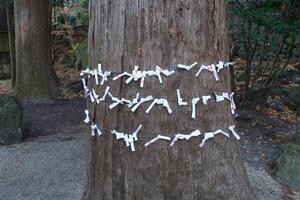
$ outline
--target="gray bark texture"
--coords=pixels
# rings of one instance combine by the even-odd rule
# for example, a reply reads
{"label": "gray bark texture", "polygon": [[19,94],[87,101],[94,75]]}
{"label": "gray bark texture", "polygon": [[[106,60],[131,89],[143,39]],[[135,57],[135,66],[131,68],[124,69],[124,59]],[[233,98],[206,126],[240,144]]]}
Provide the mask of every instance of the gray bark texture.
{"label": "gray bark texture", "polygon": [[15,36],[14,17],[14,6],[13,1],[9,0],[7,0],[5,1],[6,5],[7,25],[8,29],[9,45],[10,57],[11,73],[11,77],[12,87],[14,87],[16,80],[16,59],[15,54],[16,56],[15,49]]}
{"label": "gray bark texture", "polygon": [[[177,133],[189,133],[199,128],[203,133],[221,128],[227,131],[228,126],[234,123],[228,102],[216,103],[212,99],[207,106],[198,104],[196,113],[197,119],[191,119],[191,99],[197,96],[208,95],[214,92],[230,92],[230,77],[229,70],[223,70],[220,74],[220,81],[216,82],[211,72],[202,72],[199,78],[194,77],[198,69],[187,71],[183,70],[163,80],[163,84],[159,83],[156,77],[145,78],[145,87],[140,89],[138,81],[126,85],[125,80],[109,81],[103,87],[95,86],[95,81],[90,78],[89,86],[95,88],[98,94],[103,94],[105,87],[109,85],[114,96],[132,99],[138,91],[142,98],[152,94],[156,98],[167,98],[174,113],[169,115],[164,107],[155,106],[148,115],[144,112],[152,102],[144,103],[133,114],[125,105],[109,110],[110,100],[97,105],[89,103],[88,107],[95,122],[102,127],[123,132],[132,133],[141,123],[143,127],[139,134],[140,138],[135,142],[136,152],[131,152],[124,142],[116,139],[111,133],[105,132],[99,137],[91,138],[90,147],[90,163],[88,171],[89,178],[84,199],[100,200],[105,199],[137,199],[165,199],[169,200],[178,199],[218,199],[247,200],[253,198],[246,172],[240,157],[240,148],[233,137],[229,139],[221,135],[216,136],[207,142],[203,148],[198,147],[203,137],[193,138],[188,141],[184,140],[177,141],[173,148],[168,141],[159,141],[145,148],[144,144],[158,134],[173,136]],[[215,63],[220,60],[228,60],[227,9],[227,0],[189,0],[185,1],[175,0],[90,0],[89,47],[89,63],[91,67],[96,67],[98,63],[102,63],[104,69],[119,73],[124,71],[131,72],[134,65],[139,65],[142,70],[150,70],[156,65],[166,68],[175,67],[177,63],[190,64],[196,61],[205,64]],[[189,100],[189,106],[177,106],[176,88],[181,90],[182,97]]]}
{"label": "gray bark texture", "polygon": [[27,99],[39,98],[37,99],[54,98],[58,96],[59,88],[58,79],[51,64],[51,58],[50,27],[50,20],[49,16],[50,9],[49,0],[15,0],[14,2],[16,50],[16,79],[15,92],[18,98]]}

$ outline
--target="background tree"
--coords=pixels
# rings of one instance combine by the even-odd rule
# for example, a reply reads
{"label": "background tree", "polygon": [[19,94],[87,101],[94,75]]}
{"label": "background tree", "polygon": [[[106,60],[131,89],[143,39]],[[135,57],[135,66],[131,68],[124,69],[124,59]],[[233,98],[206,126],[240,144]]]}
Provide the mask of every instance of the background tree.
{"label": "background tree", "polygon": [[31,0],[15,0],[14,3],[15,14],[16,60],[16,80],[15,91],[18,98],[54,98],[59,94],[58,80],[51,65],[51,59],[50,24],[50,14],[49,1]]}
{"label": "background tree", "polygon": [[14,87],[16,80],[16,69],[15,44],[15,36],[14,17],[14,5],[13,0],[5,0],[6,8],[7,22],[8,32],[9,44],[10,56],[11,74],[11,78],[12,86]]}
{"label": "background tree", "polygon": [[[149,104],[144,104],[134,113],[128,112],[128,107],[122,106],[112,110],[108,110],[109,101],[96,106],[90,103],[89,108],[93,120],[102,127],[128,132],[133,132],[139,124],[143,124],[139,139],[136,145],[136,152],[130,152],[123,143],[114,139],[110,133],[106,132],[98,138],[91,138],[89,178],[85,196],[85,199],[233,199],[253,199],[246,172],[240,157],[240,149],[232,136],[230,140],[222,136],[217,136],[208,142],[201,150],[198,146],[201,141],[197,138],[186,141],[179,141],[172,148],[167,142],[158,142],[147,148],[143,145],[156,134],[160,133],[165,135],[192,131],[199,128],[203,133],[221,128],[226,129],[228,125],[234,123],[230,111],[229,105],[212,103],[205,107],[200,105],[197,110],[197,120],[190,120],[191,107],[177,106],[177,101],[171,101],[170,105],[174,112],[169,116],[164,108],[155,107],[149,114],[143,114]],[[227,18],[227,1],[223,0],[204,1],[200,0],[181,1],[161,0],[156,1],[102,0],[90,0],[89,47],[89,60],[90,66],[95,66],[101,62],[106,69],[114,72],[131,71],[133,65],[137,64],[147,71],[156,65],[166,68],[174,66],[178,63],[192,63],[196,61],[206,64],[228,59],[228,39],[226,22]],[[142,97],[150,94],[156,97],[163,97],[169,99],[176,99],[176,88],[180,88],[183,96],[189,98],[230,90],[230,78],[228,70],[223,70],[218,83],[209,72],[203,72],[200,78],[195,78],[195,69],[188,72],[182,71],[167,79],[162,85],[154,78],[146,79],[144,88],[140,89],[137,83],[125,84],[123,80],[108,82],[115,96],[134,97],[138,91]],[[96,92],[102,95],[105,87],[99,87]],[[95,88],[93,80],[89,85]]]}

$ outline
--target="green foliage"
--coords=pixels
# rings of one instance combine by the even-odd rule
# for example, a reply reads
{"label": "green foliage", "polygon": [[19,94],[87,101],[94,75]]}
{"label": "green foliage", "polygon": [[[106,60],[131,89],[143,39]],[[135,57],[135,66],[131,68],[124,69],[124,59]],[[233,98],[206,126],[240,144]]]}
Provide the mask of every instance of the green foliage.
{"label": "green foliage", "polygon": [[[234,6],[230,9],[231,19],[230,23],[231,29],[231,37],[233,41],[233,46],[232,48],[239,52],[241,56],[245,59],[246,63],[244,67],[245,75],[245,85],[243,89],[243,103],[247,103],[247,100],[255,88],[256,102],[251,103],[259,103],[258,99],[264,101],[278,81],[281,74],[285,72],[285,68],[289,63],[290,58],[296,55],[296,51],[300,41],[297,41],[300,31],[300,15],[299,11],[300,7],[300,0],[264,0],[248,1],[245,3],[236,0]],[[260,92],[256,92],[258,88]]]}
{"label": "green foliage", "polygon": [[88,7],[89,1],[87,0],[51,0],[51,5],[53,9],[53,17],[54,23],[63,24],[68,24],[73,26],[82,25],[87,25],[88,23]]}

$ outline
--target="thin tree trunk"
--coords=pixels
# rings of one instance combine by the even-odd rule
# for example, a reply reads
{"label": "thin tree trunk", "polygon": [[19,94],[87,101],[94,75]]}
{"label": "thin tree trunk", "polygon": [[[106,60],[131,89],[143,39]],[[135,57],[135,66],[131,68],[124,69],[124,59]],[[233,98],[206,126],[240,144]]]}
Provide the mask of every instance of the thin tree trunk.
{"label": "thin tree trunk", "polygon": [[15,36],[14,17],[14,5],[12,0],[7,0],[5,1],[6,7],[7,23],[8,31],[9,45],[10,57],[11,73],[11,77],[12,87],[16,86],[15,85],[16,79],[16,65],[15,40]]}
{"label": "thin tree trunk", "polygon": [[[230,92],[230,74],[228,69],[220,72],[220,81],[216,82],[211,73],[204,71],[199,78],[195,78],[196,68],[189,71],[179,71],[164,80],[162,85],[153,77],[145,79],[144,89],[139,88],[139,83],[125,84],[123,78],[116,81],[109,80],[106,84],[110,86],[114,96],[132,99],[138,91],[141,97],[152,95],[156,98],[165,98],[174,101],[168,101],[174,113],[169,115],[164,108],[154,107],[149,114],[144,114],[150,103],[142,104],[133,114],[125,105],[109,110],[110,100],[97,105],[89,103],[91,117],[99,126],[118,131],[132,133],[141,123],[143,127],[139,135],[135,152],[131,152],[122,141],[115,139],[111,133],[105,132],[99,137],[90,138],[90,163],[88,171],[88,181],[84,199],[98,200],[103,199],[156,199],[225,199],[244,200],[253,199],[247,175],[240,157],[240,149],[233,136],[229,139],[220,135],[208,141],[202,149],[198,147],[202,138],[193,138],[188,141],[179,140],[172,148],[169,142],[159,141],[145,149],[144,144],[158,134],[173,136],[177,133],[189,133],[199,128],[202,133],[216,130],[220,128],[227,131],[228,126],[234,123],[228,102],[216,103],[212,100],[207,106],[197,106],[196,120],[191,119],[191,98],[199,96],[208,95],[213,93]],[[183,1],[175,0],[136,1],[122,0],[90,0],[89,47],[89,65],[95,67],[98,63],[102,63],[104,69],[116,72],[131,71],[134,65],[139,65],[142,70],[150,70],[156,65],[166,68],[175,67],[177,63],[190,64],[196,61],[205,64],[215,63],[221,60],[228,60],[227,13],[227,0],[212,0],[208,1],[196,0]],[[181,90],[182,97],[189,100],[189,106],[177,106],[176,88]],[[98,87],[91,78],[89,86],[95,88],[97,93],[103,94],[106,85]]]}
{"label": "thin tree trunk", "polygon": [[49,1],[45,0],[42,1],[38,0],[15,0],[14,3],[15,14],[16,52],[16,81],[15,92],[18,98],[26,99],[37,98],[41,99],[48,98],[56,98],[59,92],[58,85],[58,80],[51,64],[51,53],[50,30],[50,26],[49,11],[50,13]]}

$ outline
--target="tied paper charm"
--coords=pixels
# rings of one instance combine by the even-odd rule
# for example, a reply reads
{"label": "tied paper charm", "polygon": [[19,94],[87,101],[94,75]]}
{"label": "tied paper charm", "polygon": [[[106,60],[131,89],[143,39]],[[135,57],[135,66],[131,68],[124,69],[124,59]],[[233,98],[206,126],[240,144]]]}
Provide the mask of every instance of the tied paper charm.
{"label": "tied paper charm", "polygon": [[187,135],[188,134],[176,134],[170,145],[171,146],[173,146],[178,139],[184,140],[182,139],[188,140],[192,137],[197,137],[201,135],[200,129],[199,131],[198,129],[196,130],[191,133]]}
{"label": "tied paper charm", "polygon": [[166,75],[164,76],[169,76],[173,74],[174,73],[176,72],[174,70],[168,71],[170,70],[164,70],[158,66],[156,64],[155,70],[146,71],[145,73],[149,76],[157,76],[160,83],[164,83],[162,81],[161,74]]}
{"label": "tied paper charm", "polygon": [[95,132],[97,132],[98,136],[102,135],[102,133],[95,123],[92,123],[91,126],[91,135],[94,136],[95,136]]}
{"label": "tied paper charm", "polygon": [[108,94],[111,98],[112,102],[113,101],[115,102],[109,105],[109,109],[112,109],[118,105],[121,104],[123,105],[125,101],[125,103],[129,103],[132,101],[122,98],[123,99],[118,99],[118,98],[113,96],[109,91]]}
{"label": "tied paper charm", "polygon": [[227,93],[223,93],[220,95],[219,95],[215,93],[216,103],[217,101],[217,103],[225,100],[226,98],[230,103],[231,113],[234,114],[235,114],[236,106],[234,100],[234,93],[233,91],[230,95]]}
{"label": "tied paper charm", "polygon": [[137,141],[138,139],[137,135],[140,130],[141,130],[142,126],[141,123],[138,128],[131,134],[125,134],[121,132],[117,132],[116,130],[111,131],[112,134],[116,135],[116,138],[117,140],[122,139],[125,141],[126,145],[126,146],[130,146],[131,147],[131,151],[135,151],[135,148],[134,141]]}
{"label": "tied paper charm", "polygon": [[158,105],[163,105],[163,107],[165,107],[170,115],[172,112],[172,111],[167,100],[165,99],[154,99],[152,103],[148,108],[146,111],[147,114],[150,112],[153,107],[153,106],[157,104]]}
{"label": "tied paper charm", "polygon": [[124,72],[113,78],[114,81],[120,78],[125,75],[128,76],[127,80],[125,81],[127,85],[128,84],[132,81],[132,80],[137,81],[141,79],[140,86],[141,87],[143,87],[144,83],[144,78],[146,77],[146,73],[143,71],[138,70],[138,66],[136,64],[133,69],[131,74],[127,72]]}
{"label": "tied paper charm", "polygon": [[101,102],[105,101],[107,95],[108,95],[110,88],[108,85],[105,90],[104,94],[100,99],[100,96],[96,94],[95,90],[93,89],[92,88],[92,92],[96,101],[97,105],[98,104]]}
{"label": "tied paper charm", "polygon": [[98,71],[95,72],[96,85],[99,85],[99,82],[97,81],[98,77],[98,75],[102,78],[100,84],[101,85],[103,85],[105,81],[109,81],[108,80],[109,75],[110,77],[111,71],[104,71],[103,73],[101,66],[101,64],[98,64]]}
{"label": "tied paper charm", "polygon": [[224,68],[224,67],[227,68],[231,65],[234,65],[236,63],[232,62],[225,63],[221,61],[220,60],[218,64],[216,64],[218,74],[220,71],[220,70]]}
{"label": "tied paper charm", "polygon": [[88,68],[82,71],[81,70],[80,76],[83,76],[87,74],[89,79],[91,75],[92,76],[95,78],[96,85],[99,85],[99,81],[98,76],[100,76],[102,78],[100,84],[101,85],[103,85],[106,80],[107,82],[109,75],[110,77],[111,72],[109,71],[104,71],[103,73],[101,66],[101,64],[98,64],[98,69],[91,70]]}
{"label": "tied paper charm", "polygon": [[209,99],[211,99],[211,96],[209,95],[207,96],[202,96],[202,101],[204,105],[207,105]]}
{"label": "tied paper charm", "polygon": [[84,119],[84,123],[88,124],[90,122],[89,111],[90,110],[85,110],[84,113],[85,111],[86,118]]}
{"label": "tied paper charm", "polygon": [[199,63],[195,62],[191,65],[189,65],[177,64],[177,66],[178,68],[187,70],[188,71],[198,64]]}
{"label": "tied paper charm", "polygon": [[213,73],[214,76],[216,81],[219,81],[218,72],[217,74],[216,66],[213,64],[209,65],[206,65],[208,66],[202,65],[198,71],[195,76],[198,77],[202,71],[202,70],[206,70]]}
{"label": "tied paper charm", "polygon": [[194,98],[192,100],[192,114],[191,116],[194,120],[196,117],[196,105],[200,100],[200,98],[198,97]]}
{"label": "tied paper charm", "polygon": [[140,102],[136,103],[132,108],[132,110],[131,108],[132,112],[136,112],[135,111],[142,103],[153,100],[153,98],[151,95],[144,98],[141,98]]}
{"label": "tied paper charm", "polygon": [[204,138],[199,146],[200,147],[202,148],[207,140],[214,137],[214,136],[218,134],[222,134],[227,137],[229,138],[229,134],[225,132],[220,129],[216,130],[218,131],[212,132],[208,132],[204,134]]}
{"label": "tied paper charm", "polygon": [[170,71],[166,69],[164,70],[158,66],[156,64],[155,70],[144,71],[138,70],[138,66],[135,65],[133,70],[132,73],[124,72],[120,74],[113,78],[114,81],[122,77],[122,76],[126,76],[130,77],[125,81],[127,85],[128,84],[133,80],[136,81],[141,80],[140,85],[141,88],[143,88],[144,84],[144,80],[146,76],[157,76],[160,83],[162,83],[161,73],[162,74],[166,76],[169,76],[175,73],[174,69]]}
{"label": "tied paper charm", "polygon": [[230,128],[228,128],[233,135],[234,135],[237,140],[240,140],[240,136],[238,134],[234,129],[235,129],[235,125],[231,126],[228,127]]}
{"label": "tied paper charm", "polygon": [[157,136],[148,142],[143,145],[146,147],[155,142],[158,140],[166,140],[170,141],[171,139],[171,137],[159,135],[157,135]]}
{"label": "tied paper charm", "polygon": [[177,94],[178,104],[180,106],[184,105],[184,106],[188,105],[188,102],[182,100],[184,99],[181,98],[180,91],[179,89],[176,90]]}

